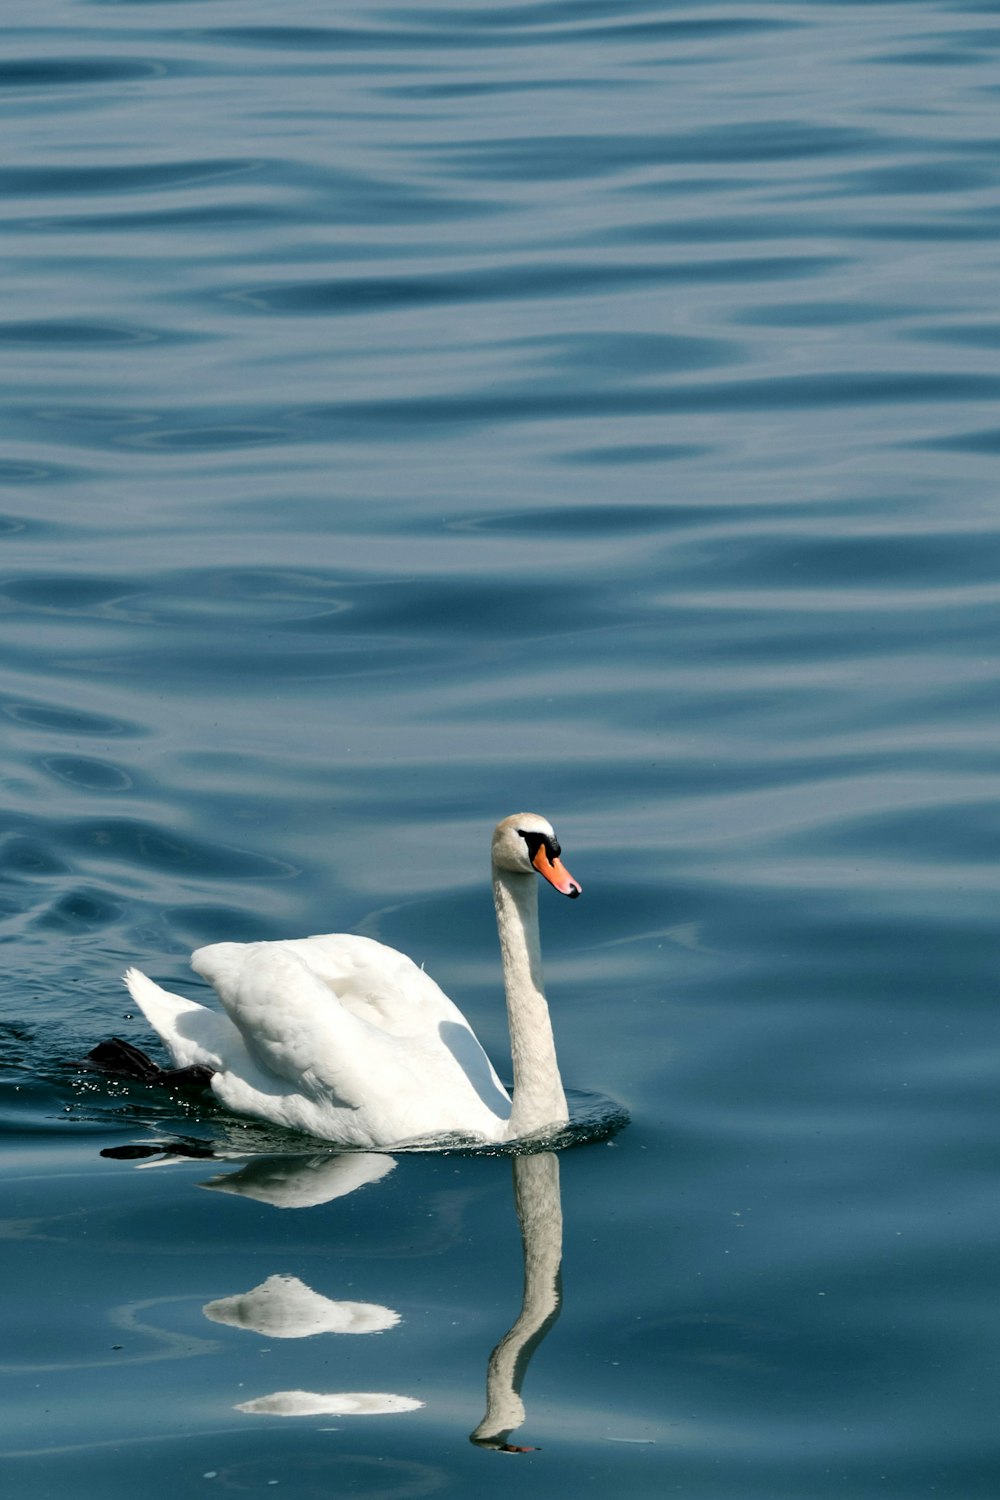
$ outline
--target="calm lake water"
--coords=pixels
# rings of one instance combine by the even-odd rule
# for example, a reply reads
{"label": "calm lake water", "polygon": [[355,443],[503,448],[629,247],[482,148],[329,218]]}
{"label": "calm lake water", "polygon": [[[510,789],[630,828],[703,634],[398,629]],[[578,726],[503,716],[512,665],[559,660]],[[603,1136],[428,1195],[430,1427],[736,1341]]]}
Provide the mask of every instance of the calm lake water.
{"label": "calm lake water", "polygon": [[[2,1492],[23,1500],[212,1496],[694,1497],[698,1500],[994,1500],[1000,1484],[998,1250],[998,502],[1000,443],[1000,23],[994,3],[677,3],[318,4],[309,0],[41,0],[7,15],[3,104],[2,532],[3,920]],[[459,1001],[505,1073],[506,1033],[488,877],[488,837],[497,818],[524,807],[552,818],[585,899],[541,901],[550,996],[566,1084],[627,1107],[632,1123],[612,1140],[516,1161],[491,1155],[342,1156],[154,1090],[81,1075],[71,1066],[102,1036],[153,1041],[119,983],[126,962],[194,995],[188,950],[210,940],[358,930],[407,950]]]}

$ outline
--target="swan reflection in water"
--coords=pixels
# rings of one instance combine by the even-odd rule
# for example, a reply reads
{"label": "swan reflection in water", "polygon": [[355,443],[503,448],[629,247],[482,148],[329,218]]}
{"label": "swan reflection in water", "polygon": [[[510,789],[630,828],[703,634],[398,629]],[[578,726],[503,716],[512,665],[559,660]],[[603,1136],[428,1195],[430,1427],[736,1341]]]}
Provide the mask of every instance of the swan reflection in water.
{"label": "swan reflection in water", "polygon": [[335,1301],[314,1291],[297,1277],[286,1275],[271,1275],[265,1282],[246,1293],[214,1300],[203,1306],[204,1315],[214,1322],[259,1333],[268,1338],[302,1338],[322,1333],[359,1334],[385,1331],[399,1323],[399,1314],[383,1305],[353,1301]]}
{"label": "swan reflection in water", "polygon": [[514,1200],[521,1231],[524,1265],[524,1276],[521,1308],[516,1320],[491,1353],[487,1366],[486,1413],[469,1439],[478,1446],[505,1452],[527,1452],[533,1449],[509,1444],[510,1433],[522,1425],[526,1415],[520,1392],[530,1358],[558,1318],[561,1308],[562,1216],[558,1158],[552,1151],[513,1158]]}
{"label": "swan reflection in water", "polygon": [[[562,1217],[558,1158],[552,1151],[512,1158],[514,1200],[522,1238],[524,1274],[521,1308],[515,1322],[491,1352],[487,1369],[485,1414],[469,1438],[477,1446],[505,1453],[534,1451],[509,1443],[510,1434],[524,1423],[526,1415],[520,1392],[530,1359],[559,1316],[561,1296]],[[271,1337],[305,1337],[323,1333],[354,1334],[387,1331],[399,1321],[398,1313],[377,1304],[331,1300],[293,1276],[274,1275],[249,1292],[211,1301],[203,1309],[207,1318]],[[220,1174],[201,1185],[214,1190],[240,1194],[279,1208],[307,1207],[339,1197],[387,1174],[395,1165],[394,1159],[370,1153],[324,1154],[309,1157],[257,1158],[233,1174]],[[238,1404],[237,1409],[248,1413],[293,1416],[331,1413],[340,1415],[410,1411],[424,1404],[414,1398],[380,1393],[322,1393],[283,1391]]]}
{"label": "swan reflection in water", "polygon": [[[261,1334],[268,1338],[301,1338],[327,1333],[359,1335],[384,1331],[399,1323],[399,1313],[377,1304],[333,1300],[318,1293],[294,1276],[274,1275],[247,1293],[219,1299],[204,1305],[203,1312],[208,1319]],[[413,1411],[425,1404],[416,1398],[387,1392],[316,1392],[286,1389],[236,1404],[236,1410],[248,1413],[282,1416],[299,1416],[323,1414],[360,1415]]]}
{"label": "swan reflection in water", "polygon": [[237,1171],[218,1175],[200,1184],[204,1188],[245,1197],[282,1209],[314,1207],[345,1196],[388,1175],[397,1165],[394,1157],[375,1153],[323,1151],[308,1155],[254,1157]]}
{"label": "swan reflection in water", "polygon": [[[204,1315],[212,1321],[254,1332],[269,1338],[300,1338],[332,1333],[357,1335],[387,1331],[400,1321],[398,1312],[378,1304],[327,1298],[294,1276],[275,1274],[247,1292],[214,1300],[203,1306]],[[282,1209],[308,1208],[340,1198],[387,1175],[396,1165],[394,1158],[373,1153],[320,1153],[304,1156],[255,1158],[235,1172],[220,1174],[201,1184],[205,1188],[246,1197]],[[235,1409],[249,1414],[294,1417],[318,1415],[371,1415],[414,1411],[425,1404],[414,1397],[386,1392],[319,1392],[286,1389],[236,1404]]]}

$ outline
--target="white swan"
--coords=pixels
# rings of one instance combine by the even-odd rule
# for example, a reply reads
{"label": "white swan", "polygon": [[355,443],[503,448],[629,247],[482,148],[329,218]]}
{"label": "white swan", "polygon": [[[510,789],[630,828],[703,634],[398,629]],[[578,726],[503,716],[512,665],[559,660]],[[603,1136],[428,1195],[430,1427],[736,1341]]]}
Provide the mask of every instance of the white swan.
{"label": "white swan", "polygon": [[128,989],[180,1068],[209,1068],[213,1093],[231,1110],[344,1144],[378,1148],[453,1134],[488,1142],[512,1140],[565,1124],[568,1115],[542,982],[535,873],[543,875],[560,893],[576,898],[582,889],[561,863],[559,845],[549,821],[535,814],[516,814],[498,824],[492,839],[493,884],[510,1030],[514,1087],[510,1098],[464,1016],[427,974],[401,953],[365,937],[339,934],[276,942],[214,944],[194,952],[191,966],[217,990],[224,1014],[163,990],[134,967],[124,975]]}

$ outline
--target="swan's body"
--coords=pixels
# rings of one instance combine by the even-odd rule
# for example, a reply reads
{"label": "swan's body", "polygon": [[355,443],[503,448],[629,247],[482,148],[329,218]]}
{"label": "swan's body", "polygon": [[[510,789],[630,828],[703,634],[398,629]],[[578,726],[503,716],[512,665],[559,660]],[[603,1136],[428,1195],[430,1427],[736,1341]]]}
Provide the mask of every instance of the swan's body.
{"label": "swan's body", "polygon": [[276,942],[214,944],[194,952],[191,966],[217,990],[224,1014],[163,990],[135,968],[125,975],[129,991],[168,1048],[177,1068],[210,1068],[212,1091],[227,1108],[312,1135],[355,1146],[382,1147],[453,1134],[485,1141],[510,1140],[564,1124],[568,1118],[542,982],[538,931],[536,870],[565,895],[577,896],[580,888],[562,865],[552,826],[535,814],[504,819],[493,835],[493,881],[511,1036],[514,1089],[509,1097],[465,1017],[423,970],[398,951],[358,935],[339,934]]}

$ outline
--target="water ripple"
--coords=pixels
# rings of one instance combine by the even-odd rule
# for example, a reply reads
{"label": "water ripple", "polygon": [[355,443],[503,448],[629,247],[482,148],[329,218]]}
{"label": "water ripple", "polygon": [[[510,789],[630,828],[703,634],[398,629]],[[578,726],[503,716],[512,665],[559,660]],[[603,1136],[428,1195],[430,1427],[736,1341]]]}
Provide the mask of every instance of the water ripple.
{"label": "water ripple", "polygon": [[[827,125],[819,128],[808,123],[776,120],[750,124],[743,122],[739,128],[715,126],[660,135],[624,134],[553,136],[517,136],[505,140],[485,141],[440,151],[437,156],[461,176],[521,181],[572,180],[576,177],[598,179],[605,174],[659,166],[726,165],[746,161],[754,163],[798,161],[843,155],[852,156],[886,148],[890,139],[873,131]],[[640,191],[656,191],[648,182],[641,184]]]}
{"label": "water ripple", "polygon": [[161,60],[115,57],[39,57],[6,58],[0,65],[0,89],[20,89],[59,88],[93,84],[128,83],[163,77],[168,70]]}
{"label": "water ripple", "polygon": [[503,301],[584,295],[603,291],[641,289],[646,285],[784,279],[821,274],[843,263],[843,258],[826,255],[754,256],[656,264],[607,265],[570,263],[517,265],[422,276],[345,277],[335,280],[293,282],[226,292],[223,296],[244,308],[271,313],[356,315],[469,302]]}
{"label": "water ripple", "polygon": [[183,189],[199,184],[215,183],[261,171],[263,161],[249,158],[218,159],[198,157],[186,161],[158,162],[145,161],[140,164],[62,165],[25,167],[8,166],[0,168],[0,194],[9,197],[37,197],[84,196],[126,193],[153,193]]}
{"label": "water ripple", "polygon": [[165,341],[189,341],[191,335],[161,328],[143,327],[129,324],[91,323],[82,320],[56,319],[35,319],[0,322],[0,345],[6,345],[41,348],[50,347],[72,348],[76,347],[113,348],[122,345],[161,343]]}
{"label": "water ripple", "polygon": [[[669,43],[744,37],[789,29],[795,22],[777,17],[716,17],[626,21],[595,18],[589,6],[575,3],[565,7],[535,4],[470,11],[437,10],[432,8],[381,11],[379,17],[392,24],[378,27],[352,26],[255,25],[215,27],[201,34],[229,45],[300,52],[327,51],[338,53],[432,50],[479,48],[487,36],[524,38],[534,47],[548,45],[564,46],[574,36],[584,42],[620,39],[641,44],[658,41]],[[607,17],[608,7],[602,4],[599,10]]]}

